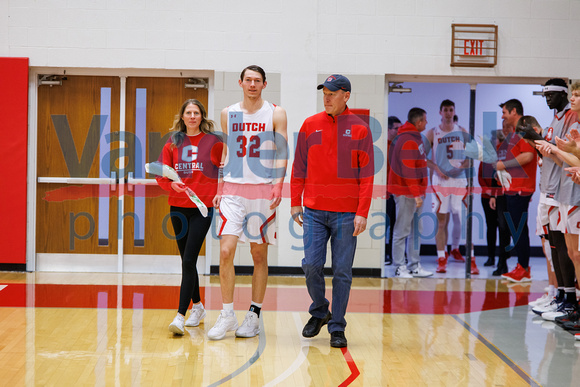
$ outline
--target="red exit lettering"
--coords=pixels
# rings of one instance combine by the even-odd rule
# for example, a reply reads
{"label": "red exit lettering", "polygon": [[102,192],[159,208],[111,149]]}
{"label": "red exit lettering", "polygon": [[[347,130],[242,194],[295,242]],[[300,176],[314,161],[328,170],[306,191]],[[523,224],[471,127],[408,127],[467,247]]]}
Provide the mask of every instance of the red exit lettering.
{"label": "red exit lettering", "polygon": [[464,40],[464,55],[483,55],[483,44],[484,40]]}

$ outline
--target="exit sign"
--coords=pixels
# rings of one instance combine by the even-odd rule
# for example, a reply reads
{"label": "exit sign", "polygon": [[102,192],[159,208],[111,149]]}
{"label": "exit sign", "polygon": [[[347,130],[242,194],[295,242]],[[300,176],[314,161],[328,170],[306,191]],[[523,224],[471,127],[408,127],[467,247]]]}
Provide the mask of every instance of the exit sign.
{"label": "exit sign", "polygon": [[481,24],[452,24],[451,61],[451,66],[460,67],[494,67],[497,63],[498,29],[497,25]]}

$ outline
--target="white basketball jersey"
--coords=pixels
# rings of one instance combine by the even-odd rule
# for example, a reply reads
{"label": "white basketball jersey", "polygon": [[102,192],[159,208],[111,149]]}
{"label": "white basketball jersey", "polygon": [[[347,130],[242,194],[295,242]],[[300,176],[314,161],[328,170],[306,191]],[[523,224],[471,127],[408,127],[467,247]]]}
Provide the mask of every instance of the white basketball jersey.
{"label": "white basketball jersey", "polygon": [[450,178],[446,179],[440,179],[438,175],[434,172],[432,184],[435,186],[448,187],[464,187],[468,184],[464,171],[456,176],[457,171],[463,162],[465,157],[463,153],[465,146],[464,144],[465,134],[458,125],[455,125],[452,131],[448,132],[442,131],[439,125],[434,128],[433,137],[432,160]]}
{"label": "white basketball jersey", "polygon": [[256,112],[252,114],[243,113],[239,103],[229,107],[227,119],[228,135],[227,145],[228,149],[224,172],[224,181],[239,184],[268,184],[273,182],[275,162],[275,152],[273,118],[275,106],[264,100],[262,107]]}

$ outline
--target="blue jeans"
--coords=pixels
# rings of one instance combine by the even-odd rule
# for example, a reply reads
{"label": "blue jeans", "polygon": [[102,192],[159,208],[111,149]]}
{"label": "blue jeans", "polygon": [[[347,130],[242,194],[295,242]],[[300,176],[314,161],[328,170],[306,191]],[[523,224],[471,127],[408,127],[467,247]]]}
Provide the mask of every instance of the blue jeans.
{"label": "blue jeans", "polygon": [[323,270],[326,261],[327,245],[329,238],[331,245],[333,277],[332,284],[332,318],[328,324],[328,332],[344,331],[346,326],[345,314],[349,298],[352,279],[352,269],[356,247],[357,238],[353,236],[355,213],[343,212],[332,212],[305,208],[303,216],[303,237],[305,257],[302,261],[302,267],[305,274],[307,289],[313,302],[310,306],[309,312],[313,317],[324,318],[329,310],[329,302],[325,296],[325,282]]}

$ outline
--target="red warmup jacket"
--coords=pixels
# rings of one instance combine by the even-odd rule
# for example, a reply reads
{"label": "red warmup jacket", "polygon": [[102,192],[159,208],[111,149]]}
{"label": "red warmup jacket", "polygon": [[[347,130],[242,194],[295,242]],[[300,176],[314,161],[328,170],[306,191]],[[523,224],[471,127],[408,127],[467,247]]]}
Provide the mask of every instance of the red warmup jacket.
{"label": "red warmup jacket", "polygon": [[306,119],[299,132],[291,178],[291,206],[305,206],[312,209],[336,212],[353,212],[360,216],[367,217],[372,197],[374,173],[374,158],[372,134],[367,124],[347,108],[343,113],[335,117],[330,116],[324,112],[319,113]]}
{"label": "red warmup jacket", "polygon": [[388,151],[388,157],[390,168],[388,179],[388,191],[393,194],[415,198],[425,195],[428,184],[428,173],[425,147],[422,135],[413,124],[407,122],[399,128],[397,136],[392,142]]}
{"label": "red warmup jacket", "polygon": [[[213,207],[212,201],[216,194],[217,190],[219,166],[221,161],[223,146],[221,139],[217,135],[201,133],[195,136],[185,136],[184,140],[177,148],[172,144],[171,139],[165,144],[161,156],[161,162],[175,169],[185,185],[193,190],[208,208]],[[179,193],[173,190],[171,186],[172,181],[164,177],[156,177],[158,184],[165,190],[169,192],[169,197],[168,201],[170,206],[191,208],[196,206],[189,198],[185,192]]]}

